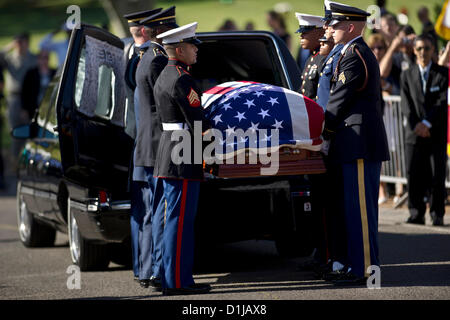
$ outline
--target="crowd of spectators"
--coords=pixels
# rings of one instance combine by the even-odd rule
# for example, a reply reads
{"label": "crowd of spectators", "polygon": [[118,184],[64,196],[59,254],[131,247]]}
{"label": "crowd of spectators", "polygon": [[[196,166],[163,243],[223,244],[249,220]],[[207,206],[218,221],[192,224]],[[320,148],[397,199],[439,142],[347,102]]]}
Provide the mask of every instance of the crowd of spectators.
{"label": "crowd of spectators", "polygon": [[[8,120],[9,130],[21,125],[29,123],[33,117],[41,99],[48,85],[55,74],[56,70],[49,67],[49,53],[54,51],[58,58],[58,64],[61,66],[65,58],[68,46],[68,39],[61,41],[53,41],[53,36],[60,31],[64,31],[68,34],[68,29],[58,29],[48,35],[41,41],[38,54],[32,53],[29,48],[30,37],[28,32],[18,34],[14,37],[13,41],[4,46],[0,51],[0,106],[6,105],[5,115]],[[12,138],[10,154],[11,154],[10,161],[6,161],[3,156],[1,143],[0,146],[0,190],[7,187],[5,179],[4,167],[9,164],[13,170],[20,152],[24,146],[25,140],[20,140]],[[5,124],[2,118],[0,118],[0,132],[4,132],[3,128]]]}
{"label": "crowd of spectators", "polygon": [[[401,78],[403,73],[417,63],[414,48],[416,38],[420,35],[426,35],[433,44],[432,61],[442,66],[447,67],[449,63],[450,47],[450,42],[439,51],[439,40],[434,28],[434,24],[429,17],[429,12],[426,6],[421,6],[417,12],[417,16],[421,24],[420,30],[414,30],[412,26],[408,25],[401,25],[398,21],[395,15],[385,10],[382,12],[379,29],[374,29],[374,32],[368,37],[367,42],[370,48],[373,52],[380,66],[380,73],[382,84],[383,95],[386,96],[392,95],[399,96],[401,92]],[[386,202],[390,194],[394,194],[394,205],[401,199],[401,194],[405,191],[401,184],[397,183],[397,185],[381,183],[379,199],[380,204]],[[400,171],[396,174],[400,175]]]}

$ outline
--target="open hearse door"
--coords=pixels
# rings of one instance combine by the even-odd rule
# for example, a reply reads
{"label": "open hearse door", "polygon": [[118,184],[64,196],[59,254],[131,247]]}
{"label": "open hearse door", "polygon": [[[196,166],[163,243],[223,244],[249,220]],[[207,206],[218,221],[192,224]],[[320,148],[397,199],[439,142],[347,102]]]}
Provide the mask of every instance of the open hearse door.
{"label": "open hearse door", "polygon": [[60,134],[62,165],[65,177],[86,185],[111,188],[120,193],[126,189],[129,163],[133,142],[131,138],[124,133],[125,103],[125,84],[123,76],[125,71],[125,62],[123,58],[123,43],[120,39],[103,29],[83,24],[72,32],[67,58],[64,66],[57,104],[58,128]]}
{"label": "open hearse door", "polygon": [[[68,52],[62,73],[56,106],[63,175],[68,188],[67,213],[69,241],[72,261],[79,266],[82,271],[87,270],[104,269],[116,255],[120,264],[131,262],[129,238],[130,234],[128,181],[129,163],[134,141],[124,132],[125,106],[125,84],[124,80],[125,64],[123,53],[124,42],[104,29],[82,24],[79,28],[72,31]],[[123,250],[126,254],[120,255]]]}

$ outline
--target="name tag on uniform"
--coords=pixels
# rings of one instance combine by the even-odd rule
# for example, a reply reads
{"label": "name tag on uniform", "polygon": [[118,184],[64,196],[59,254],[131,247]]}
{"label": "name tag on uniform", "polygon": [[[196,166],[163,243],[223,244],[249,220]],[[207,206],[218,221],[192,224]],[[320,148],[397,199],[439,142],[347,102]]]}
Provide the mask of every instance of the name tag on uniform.
{"label": "name tag on uniform", "polygon": [[435,92],[440,90],[439,86],[433,86],[435,87],[431,87],[430,90],[431,93]]}

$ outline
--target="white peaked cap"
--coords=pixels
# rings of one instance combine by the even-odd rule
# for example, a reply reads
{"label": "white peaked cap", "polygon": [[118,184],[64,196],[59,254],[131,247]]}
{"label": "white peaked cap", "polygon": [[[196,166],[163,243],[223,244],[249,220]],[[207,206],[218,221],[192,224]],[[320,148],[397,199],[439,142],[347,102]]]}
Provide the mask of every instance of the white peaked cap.
{"label": "white peaked cap", "polygon": [[318,16],[300,13],[296,12],[295,14],[299,22],[299,26],[321,28],[323,25],[322,16]]}
{"label": "white peaked cap", "polygon": [[195,32],[197,28],[198,22],[194,22],[165,32],[157,36],[158,39],[163,39],[163,44],[172,44],[184,42],[192,43],[196,44],[201,43],[196,37]]}

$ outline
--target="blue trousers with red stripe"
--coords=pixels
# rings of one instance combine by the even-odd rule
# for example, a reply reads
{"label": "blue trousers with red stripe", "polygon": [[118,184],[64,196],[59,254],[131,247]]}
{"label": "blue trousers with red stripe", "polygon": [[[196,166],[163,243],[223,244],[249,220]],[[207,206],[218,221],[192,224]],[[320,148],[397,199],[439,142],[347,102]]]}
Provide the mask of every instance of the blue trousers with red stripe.
{"label": "blue trousers with red stripe", "polygon": [[198,200],[201,182],[183,179],[177,179],[159,178],[163,181],[164,195],[167,203],[166,214],[166,220],[163,235],[163,254],[162,277],[162,286],[165,288],[179,288],[188,287],[194,284],[192,272],[194,259],[194,223],[197,210]]}
{"label": "blue trousers with red stripe", "polygon": [[381,162],[371,162],[359,159],[352,162],[343,164],[344,209],[347,231],[348,253],[348,261],[354,274],[360,277],[368,277],[367,268],[371,265],[379,265],[378,228],[378,197],[380,180]]}

